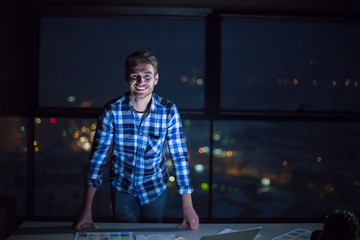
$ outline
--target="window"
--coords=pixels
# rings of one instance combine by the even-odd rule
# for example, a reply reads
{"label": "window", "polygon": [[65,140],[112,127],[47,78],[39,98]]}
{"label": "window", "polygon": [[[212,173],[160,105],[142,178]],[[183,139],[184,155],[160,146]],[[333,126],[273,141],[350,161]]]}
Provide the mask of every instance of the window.
{"label": "window", "polygon": [[[34,192],[35,198],[35,216],[75,216],[81,208],[84,190],[84,183],[86,175],[89,156],[91,150],[91,146],[96,126],[96,119],[50,118],[35,118],[35,139],[34,143],[35,161],[35,188]],[[108,181],[103,181],[102,187],[97,191],[97,195],[94,201],[93,215],[99,217],[110,217],[112,213],[110,203],[110,187]],[[103,175],[107,176],[107,172]]]}
{"label": "window", "polygon": [[123,17],[115,18],[97,18],[41,17],[40,35],[39,105],[43,107],[101,107],[108,101],[119,96],[128,90],[124,80],[124,63],[127,56],[135,50],[149,50],[158,58],[159,64],[158,72],[160,76],[159,83],[156,87],[156,93],[178,104],[178,108],[189,109],[202,109],[204,105],[204,20],[200,19],[142,18]]}
{"label": "window", "polygon": [[340,208],[356,211],[358,207],[357,200],[360,193],[359,187],[360,179],[358,172],[360,168],[360,154],[358,150],[360,127],[359,123],[306,122],[229,121],[216,121],[214,125],[214,133],[213,210],[214,218],[256,219],[277,218],[320,218],[335,209]]}
{"label": "window", "polygon": [[[360,180],[356,171],[360,168],[360,156],[358,152],[360,128],[359,112],[360,52],[357,44],[360,40],[360,25],[355,22],[312,19],[240,17],[209,13],[209,17],[160,15],[84,15],[76,17],[58,14],[40,16],[39,28],[38,85],[33,95],[39,98],[30,116],[35,116],[33,142],[29,143],[34,151],[34,216],[74,217],[80,208],[92,139],[100,109],[105,103],[128,91],[124,79],[124,61],[128,54],[139,49],[149,49],[159,60],[159,84],[154,88],[157,94],[176,103],[180,110],[189,153],[189,164],[192,184],[195,189],[192,199],[197,212],[203,220],[256,220],[286,218],[296,221],[300,219],[321,219],[334,208],[345,208],[357,212]],[[108,176],[106,170],[102,187],[98,189],[94,201],[93,218],[111,219],[112,215]],[[164,218],[170,221],[182,217],[181,200],[177,192],[172,163],[167,155],[170,178],[168,199]],[[8,158],[25,159],[25,150],[9,154],[5,149],[1,154]],[[24,141],[23,120],[17,119],[16,132],[23,137],[17,141]],[[216,57],[209,61],[204,61],[211,51],[220,52],[221,59]],[[210,80],[205,92],[205,71]],[[218,32],[221,36],[221,43],[217,40]]]}
{"label": "window", "polygon": [[24,119],[16,117],[0,117],[0,168],[0,174],[1,178],[0,185],[2,191],[1,195],[14,198],[16,201],[16,211],[19,216],[25,216],[27,203],[26,200],[26,190],[27,186],[26,182],[27,178],[27,169],[26,154],[28,150],[26,143],[27,134],[27,125]]}
{"label": "window", "polygon": [[360,95],[360,76],[359,72],[360,64],[360,50],[357,46],[360,39],[360,25],[346,22],[285,20],[253,20],[225,18],[222,24],[222,32],[221,107],[225,110],[270,110],[293,111],[298,110],[321,111],[359,111]]}

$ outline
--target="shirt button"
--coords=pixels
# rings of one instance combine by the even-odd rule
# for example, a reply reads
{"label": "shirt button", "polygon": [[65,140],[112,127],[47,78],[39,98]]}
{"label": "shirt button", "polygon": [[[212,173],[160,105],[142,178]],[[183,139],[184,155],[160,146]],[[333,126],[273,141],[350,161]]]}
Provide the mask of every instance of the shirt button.
{"label": "shirt button", "polygon": [[140,133],[141,137],[143,134],[141,131]]}

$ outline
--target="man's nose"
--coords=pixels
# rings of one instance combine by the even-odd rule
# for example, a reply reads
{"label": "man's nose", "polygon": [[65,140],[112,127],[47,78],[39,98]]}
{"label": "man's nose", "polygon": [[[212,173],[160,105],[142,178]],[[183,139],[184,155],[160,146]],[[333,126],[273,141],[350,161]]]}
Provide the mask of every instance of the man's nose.
{"label": "man's nose", "polygon": [[137,77],[137,83],[139,83],[143,82],[144,78],[143,76],[139,75]]}

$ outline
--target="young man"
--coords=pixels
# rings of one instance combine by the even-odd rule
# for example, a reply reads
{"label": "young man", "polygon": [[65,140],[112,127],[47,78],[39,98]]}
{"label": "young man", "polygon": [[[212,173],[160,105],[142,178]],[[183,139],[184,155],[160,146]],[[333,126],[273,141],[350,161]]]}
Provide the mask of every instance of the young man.
{"label": "young man", "polygon": [[179,227],[184,227],[187,223],[191,229],[197,229],[199,225],[199,219],[193,207],[191,195],[193,189],[190,184],[187,150],[183,134],[179,112],[173,103],[153,93],[155,85],[157,85],[159,78],[157,71],[158,62],[155,56],[146,51],[137,51],[128,56],[125,63],[125,79],[130,91],[117,99],[105,105],[104,109],[98,120],[96,132],[90,156],[89,170],[86,189],[82,208],[78,219],[74,222],[73,227],[79,229],[89,224],[93,227],[97,227],[92,218],[91,207],[96,190],[101,184],[102,175],[110,146],[112,146],[111,161],[111,170],[112,186],[111,195],[114,215],[117,220],[124,222],[162,222],[167,192],[168,175],[165,156],[165,148],[168,147],[175,169],[178,192],[182,196],[183,220]]}

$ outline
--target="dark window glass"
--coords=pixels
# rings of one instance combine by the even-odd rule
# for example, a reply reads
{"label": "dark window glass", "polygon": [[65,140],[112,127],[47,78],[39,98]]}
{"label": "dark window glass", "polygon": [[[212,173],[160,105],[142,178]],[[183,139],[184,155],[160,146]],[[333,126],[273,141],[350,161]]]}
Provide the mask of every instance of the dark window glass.
{"label": "dark window glass", "polygon": [[[84,180],[86,176],[89,156],[97,120],[93,119],[36,118],[35,121],[35,129],[36,133],[34,145],[35,149],[35,216],[73,216],[79,211],[82,202],[84,187]],[[208,122],[201,121],[183,120],[184,133],[187,138],[187,143],[189,151],[189,162],[192,184],[195,189],[193,202],[200,216],[206,215],[208,210],[208,202],[203,200],[208,198],[208,148],[206,153],[198,149],[209,145],[209,126]],[[109,165],[109,161],[104,173],[102,186],[98,189],[94,200],[93,209],[93,217],[111,217],[112,215],[110,196],[110,184],[108,180]],[[182,210],[181,199],[176,188],[175,182],[171,181],[169,185],[169,192],[166,211],[165,218],[182,218]],[[168,163],[170,175],[175,177],[169,157]]]}
{"label": "dark window glass", "polygon": [[124,80],[124,63],[127,56],[135,50],[150,50],[158,59],[160,80],[154,91],[160,95],[178,104],[179,108],[192,109],[203,109],[204,89],[204,23],[203,19],[137,18],[86,18],[42,17],[40,27],[39,96],[39,105],[46,107],[100,107],[109,100],[118,96],[128,90]]}
{"label": "dark window glass", "polygon": [[26,134],[27,128],[25,120],[17,117],[0,117],[0,188],[2,190],[0,195],[9,199],[13,198],[16,203],[16,212],[18,216],[26,216],[26,205],[27,171],[26,153],[28,150],[26,144]]}
{"label": "dark window glass", "polygon": [[360,165],[359,141],[360,124],[352,123],[308,122],[218,121],[214,125],[214,137],[213,207],[213,217],[218,218],[321,218],[334,209],[347,209],[357,212],[360,193],[360,177],[359,173]]}
{"label": "dark window glass", "polygon": [[299,110],[330,111],[359,111],[360,95],[360,49],[357,44],[360,40],[360,25],[342,22],[308,21],[282,20],[284,21],[225,19],[222,24],[221,103],[222,109],[255,110]]}

